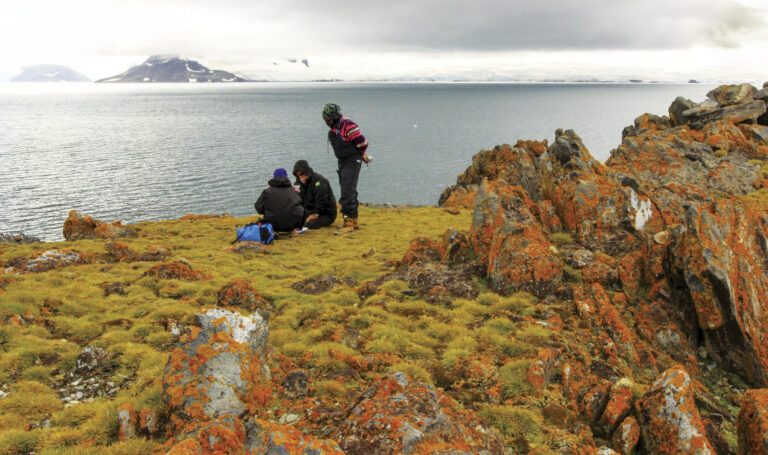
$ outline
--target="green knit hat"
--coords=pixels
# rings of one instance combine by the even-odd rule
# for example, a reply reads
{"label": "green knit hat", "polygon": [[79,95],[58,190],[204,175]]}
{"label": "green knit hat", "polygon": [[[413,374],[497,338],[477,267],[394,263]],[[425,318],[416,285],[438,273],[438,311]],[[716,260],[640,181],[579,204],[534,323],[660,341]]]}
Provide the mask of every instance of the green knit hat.
{"label": "green knit hat", "polygon": [[341,117],[341,109],[339,105],[331,103],[329,103],[324,106],[322,113],[322,117],[325,119],[336,119]]}

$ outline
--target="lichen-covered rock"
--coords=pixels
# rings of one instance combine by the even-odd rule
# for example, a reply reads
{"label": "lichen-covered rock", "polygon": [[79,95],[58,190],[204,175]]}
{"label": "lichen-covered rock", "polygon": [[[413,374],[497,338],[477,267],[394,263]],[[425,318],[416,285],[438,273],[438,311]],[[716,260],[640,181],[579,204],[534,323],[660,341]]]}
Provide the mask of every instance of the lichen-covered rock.
{"label": "lichen-covered rock", "polygon": [[226,415],[214,419],[185,427],[180,433],[166,442],[165,446],[167,455],[188,455],[192,454],[207,455],[237,453],[241,453],[246,437],[244,425],[239,418],[230,415]]}
{"label": "lichen-covered rock", "polygon": [[187,281],[196,281],[210,279],[210,276],[201,271],[196,271],[187,263],[179,261],[174,261],[174,262],[159,264],[154,266],[143,274],[142,277],[147,276],[158,279],[175,279]]}
{"label": "lichen-covered rock", "polygon": [[220,288],[217,292],[217,305],[224,307],[242,307],[251,311],[263,308],[266,303],[265,299],[247,282],[243,280],[236,280],[228,283]]}
{"label": "lichen-covered rock", "polygon": [[148,408],[144,408],[139,414],[139,429],[145,434],[150,437],[154,436],[158,433],[159,429],[159,420],[157,412],[155,410]]}
{"label": "lichen-covered rock", "polygon": [[245,424],[245,429],[247,437],[243,449],[247,455],[344,455],[335,441],[329,440],[321,440],[310,436],[306,436],[293,427],[285,425],[277,425],[258,419],[248,419]]}
{"label": "lichen-covered rock", "polygon": [[744,103],[753,100],[757,90],[753,85],[744,83],[746,84],[730,85],[721,85],[707,93],[706,97],[716,102],[717,102],[719,106],[726,106]]}
{"label": "lichen-covered rock", "polygon": [[760,385],[768,384],[768,349],[762,334],[768,332],[768,280],[762,279],[768,272],[768,262],[765,258],[768,235],[768,213],[754,209],[744,200],[732,198],[720,201],[685,204],[684,224],[671,230],[672,243],[671,248],[674,263],[684,279],[697,314],[699,327],[706,339],[708,352],[721,363],[736,371],[741,371],[754,383]]}
{"label": "lichen-covered rock", "polygon": [[187,329],[180,339],[178,346],[172,351],[163,375],[163,397],[168,402],[177,432],[189,429],[189,423],[193,425],[223,416],[239,417],[249,409],[253,410],[266,404],[271,398],[271,387],[269,383],[269,370],[264,360],[268,331],[266,323],[257,312],[245,317],[222,309],[211,309],[195,315],[197,325]]}
{"label": "lichen-covered rock", "polygon": [[91,373],[109,368],[109,363],[112,357],[112,354],[101,348],[93,346],[86,346],[77,358],[76,365],[76,370],[81,374],[86,375]]}
{"label": "lichen-covered rock", "polygon": [[136,439],[136,429],[137,417],[135,411],[131,405],[127,403],[120,406],[117,413],[119,424],[119,440]]}
{"label": "lichen-covered rock", "polygon": [[102,261],[97,255],[83,253],[76,250],[67,250],[53,249],[44,251],[29,257],[20,257],[9,260],[5,265],[6,272],[23,273],[39,273],[75,265],[80,265],[89,264]]}
{"label": "lichen-covered rock", "polygon": [[678,366],[665,371],[652,385],[644,397],[636,402],[636,409],[640,424],[643,444],[650,453],[659,454],[681,454],[714,455],[714,451],[706,437],[706,430],[696,407],[690,377],[683,367]]}
{"label": "lichen-covered rock", "polygon": [[541,296],[552,292],[562,283],[563,271],[562,263],[557,256],[555,247],[547,240],[539,223],[531,211],[535,206],[520,186],[508,186],[504,183],[484,181],[480,187],[473,217],[472,226],[469,233],[469,243],[473,246],[477,260],[487,265],[487,275],[492,286],[499,290],[526,291]]}
{"label": "lichen-covered rock", "polygon": [[741,402],[741,409],[738,418],[739,455],[768,455],[768,389],[756,389],[754,390],[748,390],[744,395]]}
{"label": "lichen-covered rock", "polygon": [[473,413],[456,409],[452,401],[432,387],[409,378],[401,372],[387,376],[364,392],[341,425],[334,437],[347,455],[378,455],[400,453],[404,454],[419,453],[422,447],[427,447],[431,444],[441,444],[441,453],[450,453],[451,449],[474,453],[503,454],[504,450],[500,437],[493,431],[482,427],[478,419]]}
{"label": "lichen-covered rock", "polygon": [[81,215],[75,210],[71,210],[65,222],[63,228],[63,232],[64,238],[68,241],[72,241],[84,239],[97,239],[134,238],[138,236],[134,229],[130,226],[123,225],[120,221],[115,221],[111,223],[106,223],[95,219],[88,215]]}
{"label": "lichen-covered rock", "polygon": [[253,241],[242,241],[236,243],[236,244],[225,249],[226,252],[240,254],[244,255],[249,253],[258,254],[270,254],[270,248],[262,243]]}
{"label": "lichen-covered rock", "polygon": [[631,455],[635,450],[638,445],[640,438],[640,429],[639,425],[634,417],[629,416],[618,426],[614,433],[612,440],[613,449],[622,455]]}
{"label": "lichen-covered rock", "polygon": [[0,233],[0,243],[26,244],[31,243],[40,243],[41,241],[39,238],[21,233],[20,234],[4,233]]}
{"label": "lichen-covered rock", "polygon": [[608,401],[598,423],[606,434],[611,434],[619,423],[623,421],[631,411],[633,402],[633,394],[630,381],[622,380],[613,384],[610,390]]}

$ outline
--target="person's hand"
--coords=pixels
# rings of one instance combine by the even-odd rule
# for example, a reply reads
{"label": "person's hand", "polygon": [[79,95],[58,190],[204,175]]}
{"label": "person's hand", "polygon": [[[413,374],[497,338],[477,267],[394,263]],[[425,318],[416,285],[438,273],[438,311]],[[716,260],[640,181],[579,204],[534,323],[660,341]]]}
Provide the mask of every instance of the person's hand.
{"label": "person's hand", "polygon": [[366,163],[370,163],[371,162],[373,158],[366,153],[365,152],[362,156],[362,160]]}
{"label": "person's hand", "polygon": [[308,216],[305,222],[309,222],[314,220],[318,218],[318,214],[312,214]]}

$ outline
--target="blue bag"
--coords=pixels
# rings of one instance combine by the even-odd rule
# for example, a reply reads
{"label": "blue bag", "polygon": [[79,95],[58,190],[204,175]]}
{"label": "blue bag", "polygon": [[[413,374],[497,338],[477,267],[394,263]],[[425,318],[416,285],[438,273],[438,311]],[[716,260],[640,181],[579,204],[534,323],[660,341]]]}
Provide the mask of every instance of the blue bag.
{"label": "blue bag", "polygon": [[268,223],[263,224],[261,223],[252,223],[241,227],[236,226],[237,239],[233,243],[244,241],[255,241],[264,244],[271,244],[275,236],[272,225]]}

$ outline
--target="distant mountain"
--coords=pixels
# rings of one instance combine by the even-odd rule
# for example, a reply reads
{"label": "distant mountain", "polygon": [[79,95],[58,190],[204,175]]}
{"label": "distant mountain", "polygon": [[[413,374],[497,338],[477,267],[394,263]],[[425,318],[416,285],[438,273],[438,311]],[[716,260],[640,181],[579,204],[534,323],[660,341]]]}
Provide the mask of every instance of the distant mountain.
{"label": "distant mountain", "polygon": [[11,82],[92,82],[89,78],[78,72],[68,67],[60,65],[45,64],[35,65],[36,66],[25,67],[20,74],[11,79]]}
{"label": "distant mountain", "polygon": [[162,55],[150,56],[142,65],[135,66],[121,74],[96,81],[100,83],[131,83],[154,82],[245,82],[245,79],[228,72],[220,70],[212,70],[193,60],[183,59],[176,56]]}

